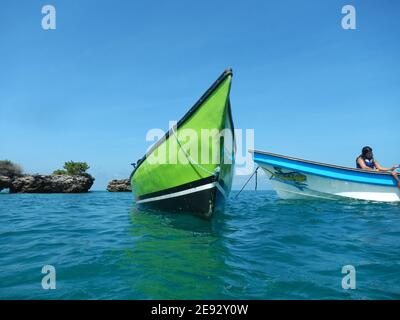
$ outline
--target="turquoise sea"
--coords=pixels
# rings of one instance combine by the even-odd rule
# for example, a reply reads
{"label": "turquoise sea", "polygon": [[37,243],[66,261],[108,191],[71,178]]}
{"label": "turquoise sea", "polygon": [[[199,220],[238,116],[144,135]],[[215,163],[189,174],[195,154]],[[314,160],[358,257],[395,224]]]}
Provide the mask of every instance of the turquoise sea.
{"label": "turquoise sea", "polygon": [[[191,216],[140,212],[135,209],[130,193],[91,192],[87,194],[13,195],[0,193],[0,299],[400,299],[400,206],[396,204],[380,204],[352,201],[286,201],[278,199],[273,191],[245,191],[236,199],[231,199],[224,213],[219,213],[210,221]],[[44,265],[53,265],[56,270],[56,290],[44,290],[41,284],[43,275],[41,271]],[[343,290],[341,268],[346,265],[353,265],[356,271],[356,290]]]}

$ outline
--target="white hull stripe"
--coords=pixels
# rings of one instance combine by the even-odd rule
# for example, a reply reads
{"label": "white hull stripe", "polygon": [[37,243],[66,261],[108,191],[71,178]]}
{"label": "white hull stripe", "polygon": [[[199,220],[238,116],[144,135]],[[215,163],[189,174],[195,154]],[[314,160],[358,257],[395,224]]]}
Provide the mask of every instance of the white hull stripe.
{"label": "white hull stripe", "polygon": [[189,194],[206,190],[213,188],[220,185],[216,181],[212,183],[206,184],[201,186],[177,192],[164,195],[146,199],[136,201],[137,204],[168,199],[186,195]]}
{"label": "white hull stripe", "polygon": [[217,188],[223,196],[225,198],[227,198],[226,192],[223,188],[219,183],[216,183],[216,186]]}

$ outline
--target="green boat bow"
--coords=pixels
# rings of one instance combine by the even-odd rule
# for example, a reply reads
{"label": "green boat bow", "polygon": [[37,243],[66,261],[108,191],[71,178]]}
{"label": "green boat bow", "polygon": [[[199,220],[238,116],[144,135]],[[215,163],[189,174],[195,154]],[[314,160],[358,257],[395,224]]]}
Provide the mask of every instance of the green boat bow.
{"label": "green boat bow", "polygon": [[184,212],[193,213],[208,217],[214,212],[223,207],[224,201],[231,189],[234,166],[235,140],[229,95],[231,86],[232,70],[226,70],[177,124],[170,129],[146,154],[136,165],[130,179],[133,192],[138,206],[168,212]]}

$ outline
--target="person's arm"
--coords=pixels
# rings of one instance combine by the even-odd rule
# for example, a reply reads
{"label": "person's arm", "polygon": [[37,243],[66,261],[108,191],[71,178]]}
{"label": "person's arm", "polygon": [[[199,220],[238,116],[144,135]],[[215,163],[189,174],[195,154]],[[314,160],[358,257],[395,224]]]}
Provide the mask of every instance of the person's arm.
{"label": "person's arm", "polygon": [[365,162],[363,158],[359,157],[357,160],[357,162],[361,168],[361,169],[366,170],[372,171],[373,169],[369,167],[365,164]]}
{"label": "person's arm", "polygon": [[376,160],[375,162],[375,167],[376,167],[378,171],[392,171],[398,168],[398,166],[393,166],[392,168],[388,168],[382,167]]}

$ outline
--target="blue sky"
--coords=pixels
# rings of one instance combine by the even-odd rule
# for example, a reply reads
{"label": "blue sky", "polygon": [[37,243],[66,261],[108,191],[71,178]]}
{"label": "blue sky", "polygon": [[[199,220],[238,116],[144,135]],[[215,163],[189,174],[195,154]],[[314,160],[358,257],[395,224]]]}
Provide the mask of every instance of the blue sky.
{"label": "blue sky", "polygon": [[[87,0],[9,1],[1,1],[0,20],[0,158],[6,158],[21,164],[27,172],[50,173],[68,160],[85,161],[91,165],[90,172],[97,178],[93,189],[104,189],[110,179],[127,177],[131,170],[130,163],[140,158],[148,147],[145,136],[150,128],[168,128],[168,120],[178,120],[226,67],[233,67],[234,75],[231,97],[235,127],[255,129],[255,148],[324,162],[352,166],[363,145],[372,145],[378,160],[388,166],[399,163],[400,49],[400,2],[387,0],[339,1],[180,1],[91,1]],[[57,30],[44,31],[41,27],[41,7],[46,4],[53,4],[57,11]],[[343,30],[341,26],[341,8],[347,4],[355,5],[357,15],[357,30]],[[236,188],[241,186],[246,177],[235,179]]]}

